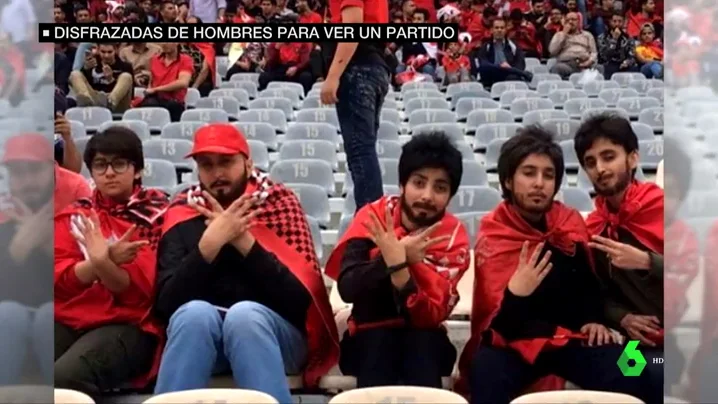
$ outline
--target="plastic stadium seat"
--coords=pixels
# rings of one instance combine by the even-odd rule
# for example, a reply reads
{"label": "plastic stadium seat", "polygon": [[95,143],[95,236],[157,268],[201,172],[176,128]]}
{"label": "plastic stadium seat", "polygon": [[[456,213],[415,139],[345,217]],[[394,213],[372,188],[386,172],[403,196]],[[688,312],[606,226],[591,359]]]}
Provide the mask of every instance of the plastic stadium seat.
{"label": "plastic stadium seat", "polygon": [[515,135],[519,129],[523,127],[522,125],[514,123],[487,123],[479,126],[476,132],[474,142],[474,150],[481,150],[488,147],[493,140],[498,139],[506,139]]}
{"label": "plastic stadium seat", "polygon": [[479,98],[483,99],[492,100],[491,94],[485,90],[481,89],[482,90],[468,90],[462,91],[455,93],[450,96],[451,104],[452,108],[456,108],[457,105],[460,100],[466,98]]}
{"label": "plastic stadium seat", "polygon": [[589,109],[596,108],[598,109],[607,107],[605,101],[599,99],[589,98],[581,98],[577,99],[570,99],[564,103],[563,110],[567,112],[572,119],[580,118],[582,116],[583,112]]}
{"label": "plastic stadium seat", "polygon": [[[696,122],[696,129],[704,133],[712,133],[718,125],[718,112],[700,116]],[[716,136],[706,136],[705,139],[706,140],[715,145]]]}
{"label": "plastic stadium seat", "polygon": [[202,98],[197,101],[196,106],[197,109],[218,109],[222,110],[226,112],[229,118],[236,119],[240,111],[240,102],[233,97],[212,97],[210,98]]}
{"label": "plastic stadium seat", "polygon": [[384,140],[377,140],[376,147],[377,154],[379,158],[391,158],[396,159],[400,158],[402,150],[402,146],[400,142],[396,141]]}
{"label": "plastic stadium seat", "polygon": [[591,198],[589,194],[586,190],[579,188],[572,188],[564,187],[556,196],[556,200],[560,201],[569,206],[581,212],[590,212],[594,210],[594,206]]}
{"label": "plastic stadium seat", "polygon": [[526,126],[530,125],[537,124],[543,125],[546,121],[550,120],[561,119],[569,120],[570,118],[568,114],[565,111],[553,109],[539,109],[526,112],[523,116],[522,123]]}
{"label": "plastic stadium seat", "polygon": [[521,118],[525,114],[531,111],[540,110],[553,109],[554,105],[552,101],[548,99],[540,98],[525,98],[523,99],[518,99],[513,101],[510,106],[510,110],[514,118]]}
{"label": "plastic stadium seat", "polygon": [[[354,196],[353,189],[349,189],[344,200],[344,205],[342,211],[342,216],[354,215],[356,208]],[[383,194],[388,196],[395,195],[399,195],[400,191],[398,185],[383,185]],[[350,175],[347,176],[350,178]]]}
{"label": "plastic stadium seat", "polygon": [[413,99],[405,103],[404,106],[405,114],[408,115],[417,110],[424,109],[441,109],[450,110],[450,104],[443,98],[429,98]]}
{"label": "plastic stadium seat", "polygon": [[640,164],[643,169],[651,170],[655,171],[657,169],[658,165],[664,158],[664,147],[662,138],[658,138],[653,140],[649,140],[639,141],[639,146]]}
{"label": "plastic stadium seat", "polygon": [[541,65],[541,63],[539,59],[538,58],[528,57],[526,58],[525,59],[525,66],[528,67]]}
{"label": "plastic stadium seat", "polygon": [[193,403],[207,402],[218,403],[242,403],[265,404],[278,404],[278,401],[271,396],[265,393],[257,391],[232,388],[233,389],[203,389],[189,390],[160,394],[154,396],[146,400],[143,404],[162,404]]}
{"label": "plastic stadium seat", "polygon": [[331,196],[335,194],[335,186],[333,172],[330,163],[320,160],[280,160],[274,163],[270,170],[270,177],[281,183],[297,183],[314,184],[323,188],[327,194]]}
{"label": "plastic stadium seat", "polygon": [[379,161],[382,177],[382,184],[392,186],[399,186],[398,169],[398,159],[380,158]]}
{"label": "plastic stadium seat", "polygon": [[581,116],[581,121],[585,121],[592,116],[600,114],[606,114],[617,115],[626,119],[626,120],[630,120],[630,116],[628,112],[622,108],[617,107],[615,108],[591,108],[584,111]]}
{"label": "plastic stadium seat", "polygon": [[641,111],[651,108],[660,107],[661,105],[660,100],[654,98],[648,97],[627,97],[619,99],[617,106],[618,108],[622,108],[627,111],[630,117],[634,118],[638,118]]}
{"label": "plastic stadium seat", "polygon": [[291,101],[292,105],[298,108],[301,104],[300,95],[291,89],[283,88],[269,88],[262,91],[258,94],[256,98],[286,98]]}
{"label": "plastic stadium seat", "polygon": [[654,88],[655,83],[661,83],[660,87],[656,86],[655,88],[663,88],[663,82],[659,80],[655,80],[651,79],[652,80],[637,80],[629,82],[628,87],[637,91],[641,95],[645,95],[650,89]]}
{"label": "plastic stadium seat", "polygon": [[[555,137],[554,140],[558,142],[565,140],[573,140],[580,125],[580,121],[564,118],[560,119],[548,119],[542,122],[541,126],[553,133]],[[525,121],[524,124],[529,125]]]}
{"label": "plastic stadium seat", "polygon": [[86,131],[85,126],[82,122],[73,120],[69,120],[69,121],[71,128],[71,135],[73,139],[74,139],[87,136],[87,132]]}
{"label": "plastic stadium seat", "polygon": [[399,141],[399,129],[398,125],[392,122],[383,120],[380,123],[379,129],[377,133],[377,139],[384,140],[390,140]]}
{"label": "plastic stadium seat", "polygon": [[[664,88],[651,88],[644,94],[648,97],[650,97],[658,99],[663,105],[665,97],[665,92]],[[642,83],[640,82],[635,82],[638,83]]]}
{"label": "plastic stadium seat", "polygon": [[511,404],[528,404],[551,403],[583,403],[606,404],[643,404],[643,401],[629,395],[618,393],[600,391],[580,390],[559,390],[534,393],[523,395],[511,401]]}
{"label": "plastic stadium seat", "polygon": [[222,89],[242,89],[246,91],[250,98],[251,99],[255,99],[258,95],[258,87],[257,83],[250,81],[242,80],[237,81],[233,81],[220,83],[219,88]]}
{"label": "plastic stadium seat", "polygon": [[445,109],[419,109],[421,110],[416,110],[410,114],[408,120],[410,128],[423,124],[444,123],[453,123],[457,122],[457,117],[455,112]]}
{"label": "plastic stadium seat", "polygon": [[565,83],[571,86],[570,88],[574,88],[572,84],[567,82],[563,82],[561,76],[557,74],[547,73],[535,73],[529,85],[530,89],[538,89],[539,85],[545,82],[556,83]]}
{"label": "plastic stadium seat", "polygon": [[493,124],[496,123],[514,123],[515,121],[512,113],[502,109],[482,109],[473,111],[468,114],[466,128],[467,133],[474,133],[481,125],[489,123]]}
{"label": "plastic stadium seat", "polygon": [[[76,147],[80,155],[80,156],[84,156],[84,152],[86,148],[86,146],[91,137],[89,136],[85,136],[87,137],[77,138],[73,139]],[[85,166],[83,162],[83,164],[83,169]]]}
{"label": "plastic stadium seat", "polygon": [[[569,82],[573,84],[576,88],[582,88],[582,86],[586,83],[580,83],[583,78],[584,73],[583,72],[579,72],[577,73],[572,73],[569,77]],[[596,76],[592,78],[594,79],[589,81],[604,81],[604,79],[603,75],[596,75]]]}
{"label": "plastic stadium seat", "polygon": [[142,107],[138,108],[133,108],[126,111],[123,115],[122,120],[137,120],[146,122],[151,132],[160,132],[164,126],[171,122],[169,111],[163,108],[157,107]]}
{"label": "plastic stadium seat", "polygon": [[546,65],[542,65],[538,65],[526,66],[526,71],[530,72],[535,75],[538,74],[547,74],[549,73],[549,69]]}
{"label": "plastic stadium seat", "polygon": [[554,103],[555,107],[563,108],[565,104],[568,100],[575,99],[581,99],[588,98],[588,95],[583,90],[573,89],[558,89],[550,92],[547,97]]}
{"label": "plastic stadium seat", "polygon": [[628,87],[629,83],[640,80],[643,81],[648,79],[642,73],[632,72],[616,72],[611,77],[611,81],[617,82],[621,87]]}
{"label": "plastic stadium seat", "polygon": [[495,99],[499,99],[502,95],[504,93],[508,91],[519,90],[529,90],[529,87],[527,83],[522,81],[506,81],[502,82],[494,83],[491,88],[491,97]]}
{"label": "plastic stadium seat", "polygon": [[455,145],[460,152],[462,156],[462,161],[476,161],[476,156],[474,153],[472,145],[464,141],[460,142],[456,142]]}
{"label": "plastic stadium seat", "polygon": [[485,169],[479,162],[474,159],[468,159],[464,158],[462,162],[463,172],[461,186],[489,186],[488,177]]}
{"label": "plastic stadium seat", "polygon": [[209,98],[220,97],[232,97],[238,101],[241,109],[247,109],[249,105],[250,99],[249,93],[244,89],[238,89],[217,89],[213,90],[208,94]]}
{"label": "plastic stadium seat", "polygon": [[300,109],[326,108],[333,108],[336,106],[332,105],[323,104],[318,96],[311,95],[306,97],[303,101]]}
{"label": "plastic stadium seat", "polygon": [[248,105],[248,109],[278,109],[282,110],[287,117],[292,117],[294,113],[292,102],[288,99],[284,98],[276,97],[274,98],[259,98],[251,101]]}
{"label": "plastic stadium seat", "polygon": [[304,122],[300,123],[296,123],[288,127],[285,137],[285,141],[306,139],[315,140],[323,140],[328,141],[338,146],[338,137],[336,128],[331,124],[320,122]]}
{"label": "plastic stadium seat", "polygon": [[297,184],[287,183],[286,186],[294,191],[297,195],[305,214],[317,220],[322,227],[326,228],[330,222],[330,208],[328,196],[324,189],[320,186],[313,184]]}
{"label": "plastic stadium seat", "polygon": [[562,149],[564,158],[564,165],[567,170],[578,170],[580,166],[574,147],[574,143],[573,139],[569,140],[566,140],[559,142]]}
{"label": "plastic stadium seat", "polygon": [[150,188],[158,188],[168,193],[178,184],[176,172],[174,164],[170,161],[158,159],[152,159],[146,158],[144,161],[143,177],[142,178],[143,186]]}
{"label": "plastic stadium seat", "polygon": [[216,56],[215,61],[216,59],[216,69],[218,74],[223,78],[225,77],[230,67],[229,64],[229,58],[226,56]]}
{"label": "plastic stadium seat", "polygon": [[613,89],[605,89],[600,91],[597,98],[604,100],[608,106],[612,107],[617,105],[618,101],[622,98],[633,97],[638,97],[639,93],[635,89],[629,88],[617,88]]}
{"label": "plastic stadium seat", "polygon": [[474,82],[463,82],[461,83],[455,83],[449,84],[446,88],[446,97],[450,99],[456,94],[458,93],[470,91],[485,92],[484,88],[480,83]]}
{"label": "plastic stadium seat", "polygon": [[278,132],[285,133],[287,129],[287,118],[283,111],[279,109],[252,109],[254,110],[243,111],[239,113],[238,121],[243,122],[260,122],[269,124]]}
{"label": "plastic stadium seat", "polygon": [[200,91],[195,88],[189,87],[187,91],[185,98],[185,104],[189,107],[196,107],[196,103],[201,97]]}
{"label": "plastic stadium seat", "polygon": [[250,156],[255,167],[264,172],[268,172],[270,165],[269,153],[266,144],[260,141],[256,140],[249,139],[248,143],[250,147]]}
{"label": "plastic stadium seat", "polygon": [[96,132],[102,132],[112,127],[121,127],[129,129],[138,136],[141,141],[149,140],[151,136],[149,127],[147,123],[143,121],[135,120],[124,120],[118,121],[106,122],[99,126]]}
{"label": "plastic stadium seat", "polygon": [[461,121],[465,121],[470,113],[475,110],[482,109],[500,109],[500,104],[497,102],[489,98],[468,97],[462,98],[457,102],[455,107],[458,119]]}
{"label": "plastic stadium seat", "polygon": [[492,210],[500,203],[502,199],[499,191],[495,188],[487,186],[466,186],[462,184],[456,194],[451,200],[447,209],[450,213],[487,212]]}
{"label": "plastic stadium seat", "polygon": [[334,171],[338,171],[338,165],[336,149],[336,144],[334,143],[322,140],[292,140],[284,142],[279,150],[279,160],[315,159],[325,161],[329,163]]}
{"label": "plastic stadium seat", "polygon": [[428,90],[410,90],[402,93],[404,102],[405,103],[413,99],[432,98],[442,98],[446,96],[439,91],[435,89],[430,89]]}
{"label": "plastic stadium seat", "polygon": [[487,171],[495,171],[497,168],[498,159],[500,155],[500,149],[507,139],[503,138],[497,138],[490,141],[486,148],[486,167]]}
{"label": "plastic stadium seat", "polygon": [[397,110],[389,109],[382,109],[381,111],[380,120],[383,121],[388,121],[393,123],[396,125],[400,125],[402,121],[402,119],[398,111]]}
{"label": "plastic stadium seat", "polygon": [[[315,219],[309,216],[306,216],[307,221],[311,235],[315,252],[317,256],[317,259],[321,262],[323,258],[323,243],[321,233],[321,228],[319,222]],[[253,401],[250,403],[254,403]]]}
{"label": "plastic stadium seat", "polygon": [[78,391],[67,389],[60,389],[56,388],[54,391],[54,402],[60,404],[95,404],[95,401],[88,395],[84,393]]}
{"label": "plastic stadium seat", "polygon": [[300,123],[326,123],[335,127],[338,132],[340,128],[339,120],[336,109],[320,108],[315,109],[304,109],[297,112],[296,121]]}
{"label": "plastic stadium seat", "polygon": [[193,141],[195,131],[208,123],[200,122],[186,121],[184,122],[173,122],[166,125],[162,128],[160,136],[165,139],[183,139]]}
{"label": "plastic stadium seat", "polygon": [[537,82],[536,90],[540,96],[547,97],[552,91],[561,90],[573,90],[576,88],[569,82],[565,81],[561,81],[560,76],[558,80],[552,80]]}
{"label": "plastic stadium seat", "polygon": [[231,124],[236,127],[237,127],[248,140],[255,140],[260,141],[265,144],[268,149],[273,151],[278,149],[278,142],[275,128],[268,123],[264,122],[239,122]]}
{"label": "plastic stadium seat", "polygon": [[402,93],[406,93],[413,90],[434,90],[438,91],[439,90],[438,86],[434,83],[428,82],[410,82],[402,85],[401,90]]}
{"label": "plastic stadium seat", "polygon": [[82,122],[85,126],[86,130],[95,132],[101,124],[112,120],[112,114],[109,109],[101,107],[73,107],[66,111],[65,116],[68,120],[72,120]]}
{"label": "plastic stadium seat", "polygon": [[398,104],[395,100],[387,98],[385,98],[382,105],[382,108],[393,109],[399,109]]}
{"label": "plastic stadium seat", "polygon": [[335,396],[329,402],[329,404],[379,403],[412,403],[435,404],[469,404],[464,398],[456,393],[446,390],[434,388],[409,386],[385,386],[383,387],[359,388],[346,391]]}
{"label": "plastic stadium seat", "polygon": [[[191,110],[187,110],[182,113],[180,120],[183,121],[199,121],[209,123],[224,123],[229,122],[229,116],[225,110],[214,108],[198,108]],[[129,112],[133,110],[127,111]]]}
{"label": "plastic stadium seat", "polygon": [[703,86],[694,86],[692,87],[679,88],[677,91],[676,96],[679,100],[713,100],[716,98],[716,94],[714,92],[711,87]]}
{"label": "plastic stadium seat", "polygon": [[443,132],[453,140],[456,142],[465,142],[463,130],[459,124],[455,123],[430,123],[428,124],[424,124],[418,125],[412,128],[412,134],[415,135],[424,133],[439,132]]}
{"label": "plastic stadium seat", "polygon": [[651,127],[643,123],[637,122],[632,122],[631,125],[639,141],[642,140],[652,140],[656,137]]}
{"label": "plastic stadium seat", "polygon": [[185,155],[191,152],[193,144],[191,141],[179,139],[153,139],[143,142],[143,153],[146,159],[159,159],[168,161],[174,164],[176,168],[191,170],[193,165],[191,160],[185,159]]}
{"label": "plastic stadium seat", "polygon": [[293,91],[302,98],[304,97],[304,87],[300,84],[295,82],[279,81],[272,81],[267,86],[268,89],[273,89],[277,88],[284,89],[289,89]]}
{"label": "plastic stadium seat", "polygon": [[233,82],[247,82],[258,83],[260,74],[258,73],[235,73],[230,77],[230,81]]}
{"label": "plastic stadium seat", "polygon": [[587,93],[589,97],[597,97],[601,90],[616,88],[620,88],[620,86],[617,82],[613,81],[592,81],[587,83],[583,86],[582,90]]}
{"label": "plastic stadium seat", "polygon": [[536,91],[528,90],[510,90],[503,93],[500,97],[500,103],[502,108],[508,109],[513,101],[518,99],[527,98],[541,98]]}

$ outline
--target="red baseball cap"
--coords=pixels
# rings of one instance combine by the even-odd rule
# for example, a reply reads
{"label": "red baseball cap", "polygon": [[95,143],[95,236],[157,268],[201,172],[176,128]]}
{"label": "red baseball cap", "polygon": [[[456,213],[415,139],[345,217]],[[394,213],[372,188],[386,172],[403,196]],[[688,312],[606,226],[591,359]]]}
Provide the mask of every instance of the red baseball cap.
{"label": "red baseball cap", "polygon": [[28,133],[15,136],[11,138],[5,143],[2,164],[17,161],[50,162],[54,161],[54,152],[52,144],[44,135],[35,133]]}
{"label": "red baseball cap", "polygon": [[247,157],[250,157],[249,146],[245,138],[238,128],[230,124],[224,123],[216,123],[201,127],[195,132],[194,139],[194,144],[191,152],[184,157],[189,158],[201,153],[212,153],[233,155],[236,154],[242,154]]}

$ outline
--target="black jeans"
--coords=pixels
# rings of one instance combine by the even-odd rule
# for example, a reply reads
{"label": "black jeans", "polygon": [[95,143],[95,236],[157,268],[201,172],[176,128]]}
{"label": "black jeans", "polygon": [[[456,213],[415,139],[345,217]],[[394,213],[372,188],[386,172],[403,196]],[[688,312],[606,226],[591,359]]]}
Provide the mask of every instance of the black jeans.
{"label": "black jeans", "polygon": [[366,204],[375,201],[383,195],[382,178],[376,149],[377,133],[380,125],[382,105],[389,88],[389,73],[383,65],[349,65],[341,78],[337,93],[338,101],[336,105],[336,109],[342,133],[348,168],[351,173],[354,186],[354,195],[357,213]]}
{"label": "black jeans", "polygon": [[140,330],[137,326],[123,324],[109,325],[90,330],[76,330],[55,321],[54,336],[55,353],[54,376],[54,387],[78,390],[95,397],[111,389],[116,388],[149,371],[152,363],[157,345],[157,338]]}
{"label": "black jeans", "polygon": [[311,70],[309,67],[296,72],[294,76],[290,77],[285,74],[289,67],[286,66],[279,66],[261,73],[259,77],[259,83],[258,90],[261,91],[267,88],[268,84],[273,81],[286,81],[298,83],[302,85],[304,89],[304,93],[307,94],[312,88],[314,81]]}
{"label": "black jeans", "polygon": [[351,337],[346,334],[342,340],[340,366],[342,373],[355,376],[357,380],[357,387],[366,387],[392,385],[409,385],[442,388],[441,377],[451,375],[456,357],[456,349],[451,343],[445,331],[440,329],[428,330],[397,328],[378,328],[359,332]]}
{"label": "black jeans", "polygon": [[166,109],[170,113],[170,117],[172,122],[176,122],[180,121],[181,116],[185,109],[185,104],[181,103],[171,100],[161,99],[153,95],[151,96],[146,96],[142,101],[138,107],[158,107]]}
{"label": "black jeans", "polygon": [[616,364],[623,350],[623,345],[606,345],[599,347],[586,347],[577,342],[570,342],[567,346],[553,350],[542,352],[533,365],[529,364],[513,349],[480,346],[472,360],[470,380],[472,404],[499,403],[508,403],[539,378],[546,375],[554,374],[572,382],[584,389],[625,393],[639,398],[648,403],[660,403],[663,399],[662,377],[658,386],[651,383],[654,379],[649,375],[654,365],[648,364],[640,377],[625,377]]}

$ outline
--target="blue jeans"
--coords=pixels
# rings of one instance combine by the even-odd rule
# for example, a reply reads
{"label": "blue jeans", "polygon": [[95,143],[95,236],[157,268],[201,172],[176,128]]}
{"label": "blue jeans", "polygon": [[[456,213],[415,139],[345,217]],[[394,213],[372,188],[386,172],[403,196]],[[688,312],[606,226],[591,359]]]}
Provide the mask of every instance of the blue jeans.
{"label": "blue jeans", "polygon": [[[436,78],[436,70],[434,65],[427,63],[418,70],[417,72],[429,75],[434,78]],[[406,65],[402,64],[399,64],[396,69],[396,74],[402,73],[406,71],[407,69]]]}
{"label": "blue jeans", "polygon": [[285,374],[299,374],[303,368],[307,353],[307,344],[304,336],[299,330],[270,309],[256,302],[245,301],[234,304],[226,313],[221,313],[216,307],[205,301],[195,300],[184,304],[171,316],[167,330],[168,340],[164,350],[155,390],[155,394],[185,390],[204,388],[208,386],[212,375],[231,370],[235,384],[239,387],[264,392],[272,396],[281,403],[291,403],[292,399]]}
{"label": "blue jeans", "polygon": [[[19,383],[25,363],[29,360],[37,359],[42,373],[42,380],[49,385],[53,379],[53,352],[54,348],[53,339],[53,303],[48,303],[40,307],[34,314],[30,308],[15,302],[0,302],[0,353],[0,387]],[[34,357],[27,358],[27,344],[31,344]]]}
{"label": "blue jeans", "polygon": [[646,63],[640,68],[640,72],[644,75],[649,79],[655,78],[659,79],[663,77],[663,65],[659,62],[652,62]]}
{"label": "blue jeans", "polygon": [[389,72],[381,65],[350,65],[341,77],[338,93],[338,101],[336,105],[336,109],[342,133],[348,168],[351,174],[354,185],[354,195],[357,211],[366,204],[379,199],[383,194],[381,171],[376,150],[377,133],[380,125],[382,106],[389,87]]}
{"label": "blue jeans", "polygon": [[79,70],[83,67],[85,59],[85,54],[93,45],[93,43],[80,43],[77,48],[73,64],[72,70]]}

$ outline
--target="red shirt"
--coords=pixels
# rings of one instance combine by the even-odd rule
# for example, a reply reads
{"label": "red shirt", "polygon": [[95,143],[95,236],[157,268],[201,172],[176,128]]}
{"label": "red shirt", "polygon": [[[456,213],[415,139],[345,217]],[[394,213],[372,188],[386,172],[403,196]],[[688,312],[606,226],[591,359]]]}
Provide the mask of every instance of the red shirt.
{"label": "red shirt", "polygon": [[[151,78],[152,77],[150,85],[152,88],[169,84],[177,80],[179,77],[180,72],[187,72],[192,74],[194,70],[192,58],[184,54],[178,54],[178,58],[167,65],[165,63],[165,58],[163,54],[152,56],[150,63]],[[169,99],[184,104],[187,88],[172,92],[168,92],[156,93],[162,98]]]}
{"label": "red shirt", "polygon": [[341,23],[342,21],[341,11],[345,8],[352,7],[359,7],[363,9],[363,23],[389,23],[389,6],[387,0],[330,0],[329,3],[330,12],[332,17],[331,21],[335,23]]}
{"label": "red shirt", "polygon": [[82,198],[90,198],[92,194],[89,186],[85,180],[81,175],[61,167],[55,163],[55,178],[54,205],[55,213],[58,213],[69,205]]}
{"label": "red shirt", "polygon": [[310,11],[306,13],[301,15],[300,16],[298,20],[299,23],[323,23],[323,20],[320,14],[317,13],[312,11]]}

